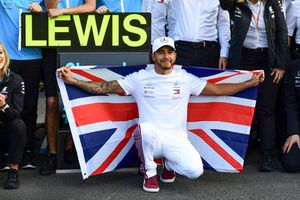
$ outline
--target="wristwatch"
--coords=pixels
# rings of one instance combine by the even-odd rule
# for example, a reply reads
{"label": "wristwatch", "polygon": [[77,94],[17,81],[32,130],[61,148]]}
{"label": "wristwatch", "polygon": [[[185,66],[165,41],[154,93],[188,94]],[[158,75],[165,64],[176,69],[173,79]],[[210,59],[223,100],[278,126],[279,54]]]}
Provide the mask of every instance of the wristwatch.
{"label": "wristwatch", "polygon": [[3,113],[4,112],[6,111],[7,108],[8,110],[9,106],[10,105],[6,104],[1,108],[0,109]]}

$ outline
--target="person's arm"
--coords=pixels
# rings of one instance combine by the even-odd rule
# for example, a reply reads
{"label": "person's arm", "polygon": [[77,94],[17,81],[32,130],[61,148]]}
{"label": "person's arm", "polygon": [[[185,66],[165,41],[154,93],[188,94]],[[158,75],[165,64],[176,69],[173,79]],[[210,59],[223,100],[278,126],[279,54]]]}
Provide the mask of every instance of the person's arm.
{"label": "person's arm", "polygon": [[229,83],[217,84],[213,84],[208,82],[201,93],[201,95],[214,96],[226,96],[235,94],[239,92],[248,88],[256,86],[264,80],[264,74],[262,73],[258,73],[260,74],[254,74],[251,80],[240,83]]}
{"label": "person's arm", "polygon": [[46,11],[49,11],[49,9],[57,8],[57,7],[59,0],[44,0],[45,5],[46,9]]}
{"label": "person's arm", "polygon": [[21,113],[23,109],[24,96],[25,92],[24,87],[24,82],[20,79],[22,78],[17,78],[15,75],[14,81],[16,81],[17,87],[13,90],[11,94],[11,98],[10,102],[0,102],[1,106],[0,107],[0,112],[2,112],[4,120],[6,121],[10,121],[21,116]]}
{"label": "person's arm", "polygon": [[278,1],[274,0],[274,9],[276,26],[275,37],[275,42],[276,48],[275,46],[276,56],[276,60],[275,67],[271,75],[274,76],[273,81],[273,83],[280,83],[278,82],[282,79],[286,66],[286,61],[288,54],[288,37],[286,23],[281,5],[279,5]]}
{"label": "person's arm", "polygon": [[125,94],[125,92],[118,82],[118,81],[101,82],[95,81],[84,81],[76,79],[72,76],[71,71],[70,69],[66,67],[62,67],[59,71],[59,78],[61,78],[65,83],[73,85],[78,87],[88,92],[96,94],[106,94],[119,93]]}
{"label": "person's arm", "polygon": [[218,36],[220,43],[221,48],[220,50],[219,69],[226,69],[226,68],[228,64],[229,49],[230,31],[230,17],[228,11],[226,11],[221,8],[219,8],[218,17],[217,22]]}
{"label": "person's arm", "polygon": [[300,128],[300,127],[299,120],[300,122],[299,113],[299,104],[300,104],[299,100],[295,86],[295,84],[299,85],[300,84],[296,83],[295,77],[296,76],[299,69],[300,68],[296,65],[290,64],[289,68],[285,83],[284,84],[283,90],[284,98],[284,107],[286,115],[286,120],[287,124],[286,129],[288,135],[299,134]]}
{"label": "person's arm", "polygon": [[49,9],[49,17],[57,17],[64,14],[76,14],[83,13],[94,12],[96,9],[96,0],[85,0],[85,3],[81,5],[69,8],[61,8]]}

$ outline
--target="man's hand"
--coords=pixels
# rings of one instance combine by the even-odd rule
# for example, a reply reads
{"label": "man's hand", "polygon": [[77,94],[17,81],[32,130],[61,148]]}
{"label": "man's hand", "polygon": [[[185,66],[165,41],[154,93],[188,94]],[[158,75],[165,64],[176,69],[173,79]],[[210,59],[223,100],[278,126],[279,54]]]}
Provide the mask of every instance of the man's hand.
{"label": "man's hand", "polygon": [[39,13],[42,12],[42,7],[37,3],[31,3],[33,4],[29,4],[31,5],[25,9],[29,10],[31,12],[35,12]]}
{"label": "man's hand", "polygon": [[254,87],[258,85],[263,82],[265,77],[263,72],[261,72],[253,74],[252,79],[248,81],[250,83],[251,87]]}
{"label": "man's hand", "polygon": [[219,62],[219,69],[226,69],[226,68],[228,64],[228,58],[224,57],[220,57]]}
{"label": "man's hand", "polygon": [[74,85],[75,84],[77,80],[74,78],[73,77],[71,71],[68,67],[61,67],[58,71],[58,77],[62,79],[65,83]]}
{"label": "man's hand", "polygon": [[278,84],[279,82],[283,77],[285,71],[282,69],[276,68],[275,67],[271,73],[271,76],[275,75],[274,76],[273,83]]}
{"label": "man's hand", "polygon": [[289,153],[290,150],[294,144],[297,144],[299,149],[300,149],[300,138],[298,134],[294,134],[294,135],[289,136],[286,140],[283,146],[283,153]]}
{"label": "man's hand", "polygon": [[63,9],[55,8],[53,9],[49,9],[48,16],[51,18],[55,18],[64,14],[63,11]]}
{"label": "man's hand", "polygon": [[109,9],[105,6],[103,6],[105,5],[101,6],[96,9],[96,13],[101,14],[109,13]]}
{"label": "man's hand", "polygon": [[0,94],[0,108],[2,108],[6,103],[6,96],[2,94]]}

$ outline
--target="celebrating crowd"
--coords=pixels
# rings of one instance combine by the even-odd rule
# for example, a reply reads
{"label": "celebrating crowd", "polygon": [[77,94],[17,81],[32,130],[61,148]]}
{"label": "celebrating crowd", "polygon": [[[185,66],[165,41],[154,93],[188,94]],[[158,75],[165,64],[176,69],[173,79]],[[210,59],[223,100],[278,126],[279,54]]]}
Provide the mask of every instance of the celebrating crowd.
{"label": "celebrating crowd", "polygon": [[[296,172],[300,170],[300,70],[300,0],[158,0],[4,0],[0,0],[0,25],[0,34],[0,153],[2,170],[6,169],[8,175],[5,184],[5,189],[19,188],[19,169],[35,169],[34,145],[40,80],[44,81],[46,100],[46,109],[45,128],[48,144],[48,156],[46,162],[42,163],[39,172],[42,176],[56,173],[56,150],[58,123],[58,96],[56,80],[56,71],[58,67],[56,61],[57,53],[56,49],[23,48],[19,46],[19,20],[21,12],[47,12],[51,19],[66,14],[86,13],[93,12],[100,14],[111,12],[151,12],[151,36],[153,45],[151,55],[155,68],[149,75],[143,71],[120,80],[109,83],[105,87],[100,84],[92,85],[74,79],[67,68],[61,68],[60,77],[68,83],[94,93],[121,93],[133,95],[139,104],[140,117],[143,110],[152,113],[142,107],[150,102],[140,99],[135,87],[141,83],[137,81],[139,76],[149,76],[154,79],[158,74],[167,75],[173,72],[171,67],[174,63],[193,66],[200,66],[223,69],[263,70],[264,74],[255,75],[251,80],[242,84],[220,86],[212,85],[180,71],[180,77],[194,86],[189,88],[187,94],[202,95],[229,95],[250,87],[260,84],[255,112],[256,127],[252,126],[258,134],[261,160],[259,168],[261,172],[273,172],[272,153],[276,145],[276,122],[279,107],[285,109],[284,119],[286,126],[282,143],[282,163],[285,171]],[[156,177],[156,166],[152,160],[157,153],[165,158],[163,173],[160,178],[164,182],[174,182],[175,172],[190,178],[197,178],[202,174],[203,168],[200,157],[188,141],[181,137],[176,148],[183,150],[173,154],[166,141],[170,139],[160,122],[152,116],[140,119],[139,126],[135,132],[135,141],[141,161],[141,169],[145,176],[143,187],[145,191],[156,193],[159,189]],[[152,139],[155,134],[155,145],[166,149],[169,153],[161,153],[153,147],[154,143],[146,142]],[[184,135],[186,131],[177,129],[178,123],[172,130]],[[282,105],[277,106],[278,98],[282,99]],[[179,109],[180,114],[185,115],[185,109]],[[183,158],[182,162],[175,163],[174,160]]]}

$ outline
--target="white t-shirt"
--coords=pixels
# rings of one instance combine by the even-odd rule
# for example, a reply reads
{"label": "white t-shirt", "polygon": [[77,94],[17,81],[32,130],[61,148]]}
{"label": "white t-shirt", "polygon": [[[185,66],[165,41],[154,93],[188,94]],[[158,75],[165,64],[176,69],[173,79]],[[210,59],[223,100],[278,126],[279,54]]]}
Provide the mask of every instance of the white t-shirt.
{"label": "white t-shirt", "polygon": [[174,134],[184,132],[186,137],[187,107],[190,95],[199,95],[206,85],[206,81],[199,78],[189,73],[182,69],[173,70],[171,74],[165,75],[161,75],[155,72],[154,68],[150,68],[133,73],[118,81],[118,82],[127,95],[132,95],[135,99],[137,103],[139,112],[139,123],[149,122],[160,132],[164,132]]}

